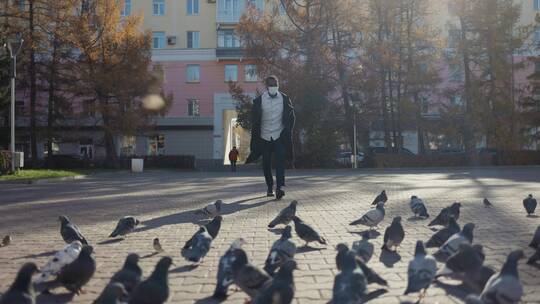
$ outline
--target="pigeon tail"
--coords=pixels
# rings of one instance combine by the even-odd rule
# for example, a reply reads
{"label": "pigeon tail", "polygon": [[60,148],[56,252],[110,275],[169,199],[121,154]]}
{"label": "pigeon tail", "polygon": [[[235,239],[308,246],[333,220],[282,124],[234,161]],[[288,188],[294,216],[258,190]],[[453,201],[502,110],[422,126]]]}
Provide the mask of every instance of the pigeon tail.
{"label": "pigeon tail", "polygon": [[273,228],[278,224],[275,218],[274,220],[273,220],[268,224],[268,228]]}
{"label": "pigeon tail", "polygon": [[484,303],[480,297],[476,295],[468,295],[465,300],[465,303],[468,304],[484,304]]}
{"label": "pigeon tail", "polygon": [[363,222],[365,221],[361,218],[359,219],[354,221],[349,224],[350,225],[357,225],[365,223]]}
{"label": "pigeon tail", "polygon": [[322,237],[319,237],[318,243],[319,242],[321,244],[326,245],[327,244],[326,240]]}
{"label": "pigeon tail", "polygon": [[119,234],[115,231],[108,236],[111,238],[119,236],[117,235]]}
{"label": "pigeon tail", "polygon": [[534,241],[533,239],[529,245],[529,247],[533,248],[534,249],[538,248],[539,246],[538,242],[534,239]]}

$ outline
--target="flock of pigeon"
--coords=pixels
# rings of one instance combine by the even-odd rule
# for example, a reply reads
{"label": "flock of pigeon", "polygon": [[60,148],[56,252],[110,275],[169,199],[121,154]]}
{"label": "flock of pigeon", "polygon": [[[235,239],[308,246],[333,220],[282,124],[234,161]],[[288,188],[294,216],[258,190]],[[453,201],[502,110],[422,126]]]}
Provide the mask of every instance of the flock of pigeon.
{"label": "flock of pigeon", "polygon": [[[516,250],[509,253],[502,269],[498,272],[483,263],[485,258],[482,245],[473,242],[474,223],[466,223],[462,229],[458,223],[461,204],[456,202],[442,210],[427,226],[443,226],[425,242],[418,239],[413,257],[408,266],[408,283],[404,294],[419,293],[418,303],[422,300],[431,283],[441,277],[447,277],[461,281],[476,293],[467,296],[466,303],[502,304],[519,302],[523,294],[523,287],[518,275],[517,264],[524,255],[523,250]],[[242,247],[246,242],[241,238],[235,240],[219,260],[216,286],[212,297],[220,301],[226,300],[231,284],[235,285],[249,297],[249,302],[255,304],[282,304],[291,303],[294,297],[294,270],[298,268],[294,257],[298,247],[292,240],[292,228],[289,224],[293,221],[295,233],[308,246],[311,241],[326,245],[326,240],[313,228],[297,216],[297,201],[293,201],[268,224],[269,229],[284,224],[280,238],[274,242],[262,269],[252,264]],[[44,266],[39,269],[35,263],[26,263],[20,269],[12,286],[0,297],[0,304],[20,304],[35,303],[35,292],[47,293],[56,288],[63,287],[77,295],[93,276],[96,270],[96,261],[92,255],[93,250],[77,226],[65,216],[60,216],[60,234],[67,245]],[[374,246],[370,241],[370,235],[384,219],[387,196],[385,190],[371,203],[376,206],[349,225],[365,225],[371,229],[362,234],[362,239],[354,242],[351,247],[343,243],[337,245],[336,266],[339,271],[335,278],[331,303],[338,304],[363,303],[386,292],[384,288],[367,293],[368,284],[388,286],[387,281],[369,267],[368,263],[374,252]],[[145,280],[138,264],[140,257],[134,252],[127,256],[123,265],[111,278],[109,283],[93,303],[100,304],[132,303],[137,304],[164,304],[169,297],[168,272],[173,262],[170,257],[161,257],[151,274]],[[212,219],[200,228],[183,246],[180,254],[187,260],[197,264],[202,262],[219,233],[223,218],[220,214],[223,202],[219,200],[194,213]],[[385,230],[381,251],[395,252],[405,238],[405,232],[401,223],[401,217],[396,216]],[[124,236],[134,231],[139,221],[130,215],[120,219],[110,237]],[[411,212],[419,219],[428,219],[429,215],[425,204],[418,196],[412,196],[410,200]],[[529,246],[537,250],[527,263],[536,265],[540,260],[540,225],[538,227]],[[530,195],[522,201],[529,217],[534,212],[538,202]],[[153,244],[156,254],[163,251],[159,239],[155,238]],[[2,240],[2,246],[11,245],[11,236]],[[433,254],[429,255],[425,248],[435,248]],[[492,204],[484,198],[484,205],[488,208]],[[437,262],[444,263],[439,268]]]}

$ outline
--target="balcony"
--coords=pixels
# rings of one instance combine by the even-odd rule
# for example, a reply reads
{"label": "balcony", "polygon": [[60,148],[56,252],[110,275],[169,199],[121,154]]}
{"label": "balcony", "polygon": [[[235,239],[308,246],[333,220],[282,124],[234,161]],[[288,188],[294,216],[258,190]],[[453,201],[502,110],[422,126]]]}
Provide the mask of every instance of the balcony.
{"label": "balcony", "polygon": [[238,23],[241,16],[245,13],[248,6],[253,6],[258,9],[262,11],[264,10],[264,0],[217,0],[217,5],[216,20],[218,24],[233,24]]}
{"label": "balcony", "polygon": [[218,60],[235,59],[241,59],[245,57],[246,53],[245,54],[245,49],[241,48],[217,48],[216,51],[216,56]]}

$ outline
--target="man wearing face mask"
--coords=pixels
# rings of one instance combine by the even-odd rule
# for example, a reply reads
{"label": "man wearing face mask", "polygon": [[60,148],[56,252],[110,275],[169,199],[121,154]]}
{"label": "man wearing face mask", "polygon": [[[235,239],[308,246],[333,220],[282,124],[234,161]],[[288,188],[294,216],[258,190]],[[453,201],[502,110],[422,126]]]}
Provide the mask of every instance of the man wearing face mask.
{"label": "man wearing face mask", "polygon": [[266,91],[258,97],[254,99],[251,116],[251,153],[245,163],[253,162],[262,156],[263,160],[263,170],[267,188],[267,196],[274,196],[273,187],[274,183],[272,173],[272,156],[274,157],[276,172],[276,188],[275,195],[277,199],[281,199],[285,194],[282,188],[285,186],[285,160],[293,161],[292,132],[295,121],[294,109],[290,98],[279,90],[279,83],[276,76],[268,76],[265,80]]}

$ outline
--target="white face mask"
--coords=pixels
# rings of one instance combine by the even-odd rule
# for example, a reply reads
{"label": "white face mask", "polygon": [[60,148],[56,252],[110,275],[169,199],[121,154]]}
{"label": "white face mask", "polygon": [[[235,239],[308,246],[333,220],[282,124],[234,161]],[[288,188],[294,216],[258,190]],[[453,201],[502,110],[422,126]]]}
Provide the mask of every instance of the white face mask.
{"label": "white face mask", "polygon": [[279,87],[277,86],[271,86],[273,87],[268,87],[268,90],[269,94],[274,96],[275,95],[278,93]]}

